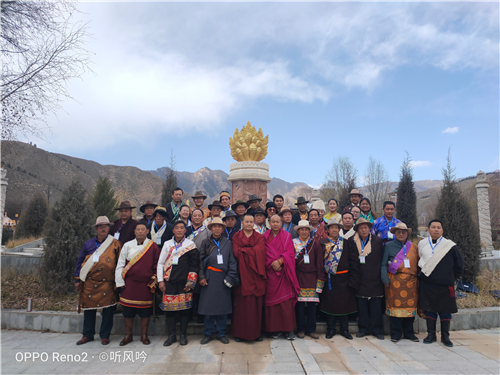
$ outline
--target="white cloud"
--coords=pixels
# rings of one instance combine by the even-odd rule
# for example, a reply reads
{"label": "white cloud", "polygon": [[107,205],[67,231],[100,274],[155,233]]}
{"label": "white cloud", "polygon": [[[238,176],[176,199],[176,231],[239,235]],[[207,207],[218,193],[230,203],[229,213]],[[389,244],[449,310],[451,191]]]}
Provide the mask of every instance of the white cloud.
{"label": "white cloud", "polygon": [[432,165],[432,163],[428,161],[411,161],[410,163],[412,168],[424,167],[428,167]]}
{"label": "white cloud", "polygon": [[[260,99],[285,102],[310,103],[329,100],[336,85],[371,90],[382,81],[386,72],[408,64],[437,67],[444,70],[461,69],[489,70],[498,68],[498,22],[492,14],[497,4],[404,4],[360,3],[354,4],[332,3],[158,3],[81,3],[87,19],[92,19],[90,31],[94,36],[89,42],[89,50],[95,52],[95,77],[84,77],[84,81],[71,81],[70,93],[80,102],[64,102],[65,113],[50,121],[53,134],[50,138],[53,147],[61,151],[86,147],[100,134],[100,147],[114,146],[128,141],[148,143],[147,134],[156,139],[175,130],[183,132],[216,130],[232,114]],[[455,25],[459,18],[460,28]]]}
{"label": "white cloud", "polygon": [[444,133],[454,134],[459,132],[459,127],[450,127],[446,128],[446,129],[441,132]]}

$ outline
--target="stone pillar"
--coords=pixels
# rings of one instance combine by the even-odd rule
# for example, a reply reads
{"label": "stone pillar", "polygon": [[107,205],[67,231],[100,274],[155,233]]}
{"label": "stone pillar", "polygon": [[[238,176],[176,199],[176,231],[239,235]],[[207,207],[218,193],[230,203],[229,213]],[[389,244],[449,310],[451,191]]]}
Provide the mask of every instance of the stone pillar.
{"label": "stone pillar", "polygon": [[489,184],[483,171],[479,171],[477,174],[477,178],[475,186],[476,187],[477,195],[478,211],[479,221],[480,239],[482,250],[481,257],[487,257],[492,256],[492,251],[493,249],[492,242],[491,223],[490,214],[489,197],[488,192]]}
{"label": "stone pillar", "polygon": [[6,178],[7,170],[3,168],[0,169],[1,177],[1,191],[0,208],[1,218],[2,222],[0,226],[0,247],[1,249],[1,245],[3,230],[3,221],[5,208],[6,194],[7,187],[8,183],[8,179]]}
{"label": "stone pillar", "polygon": [[238,200],[247,201],[250,195],[256,194],[261,200],[261,207],[265,209],[265,205],[267,201],[267,185],[271,180],[269,176],[269,165],[266,163],[254,161],[244,161],[230,164],[230,173],[228,178],[228,182],[231,182],[231,192],[232,204]]}

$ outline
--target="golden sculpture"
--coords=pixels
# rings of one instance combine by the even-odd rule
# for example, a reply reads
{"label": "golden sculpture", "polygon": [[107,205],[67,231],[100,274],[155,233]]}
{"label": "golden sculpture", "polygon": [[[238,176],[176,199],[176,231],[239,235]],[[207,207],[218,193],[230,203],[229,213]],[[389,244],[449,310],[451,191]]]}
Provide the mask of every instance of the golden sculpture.
{"label": "golden sculpture", "polygon": [[264,137],[261,128],[257,131],[249,122],[242,128],[241,132],[236,128],[233,138],[229,138],[229,142],[231,150],[231,154],[234,159],[239,162],[244,161],[260,161],[264,159],[267,154],[268,138],[268,134]]}

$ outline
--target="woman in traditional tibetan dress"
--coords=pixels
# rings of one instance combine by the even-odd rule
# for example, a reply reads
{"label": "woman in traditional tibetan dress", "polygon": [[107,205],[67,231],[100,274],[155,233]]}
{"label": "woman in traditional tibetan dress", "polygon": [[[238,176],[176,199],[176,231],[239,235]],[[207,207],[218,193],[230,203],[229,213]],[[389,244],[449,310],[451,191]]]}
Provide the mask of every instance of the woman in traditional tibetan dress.
{"label": "woman in traditional tibetan dress", "polygon": [[169,335],[167,339],[164,343],[164,346],[169,346],[176,341],[176,316],[180,314],[180,345],[187,345],[187,327],[189,319],[190,311],[193,305],[193,295],[192,291],[196,284],[197,278],[197,274],[200,268],[199,252],[195,244],[191,241],[185,238],[186,228],[184,221],[179,220],[174,223],[173,228],[174,237],[165,243],[161,252],[159,262],[158,260],[157,275],[160,289],[163,293],[162,302],[160,308],[166,312],[166,318]]}

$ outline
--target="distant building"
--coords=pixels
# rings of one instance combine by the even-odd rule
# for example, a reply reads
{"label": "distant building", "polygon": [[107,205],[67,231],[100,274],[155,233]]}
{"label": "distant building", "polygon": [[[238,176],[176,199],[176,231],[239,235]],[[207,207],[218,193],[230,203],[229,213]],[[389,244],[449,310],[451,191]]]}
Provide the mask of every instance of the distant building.
{"label": "distant building", "polygon": [[390,198],[390,200],[394,202],[395,203],[397,203],[397,189],[398,191],[397,187],[395,190],[389,193],[388,194]]}

